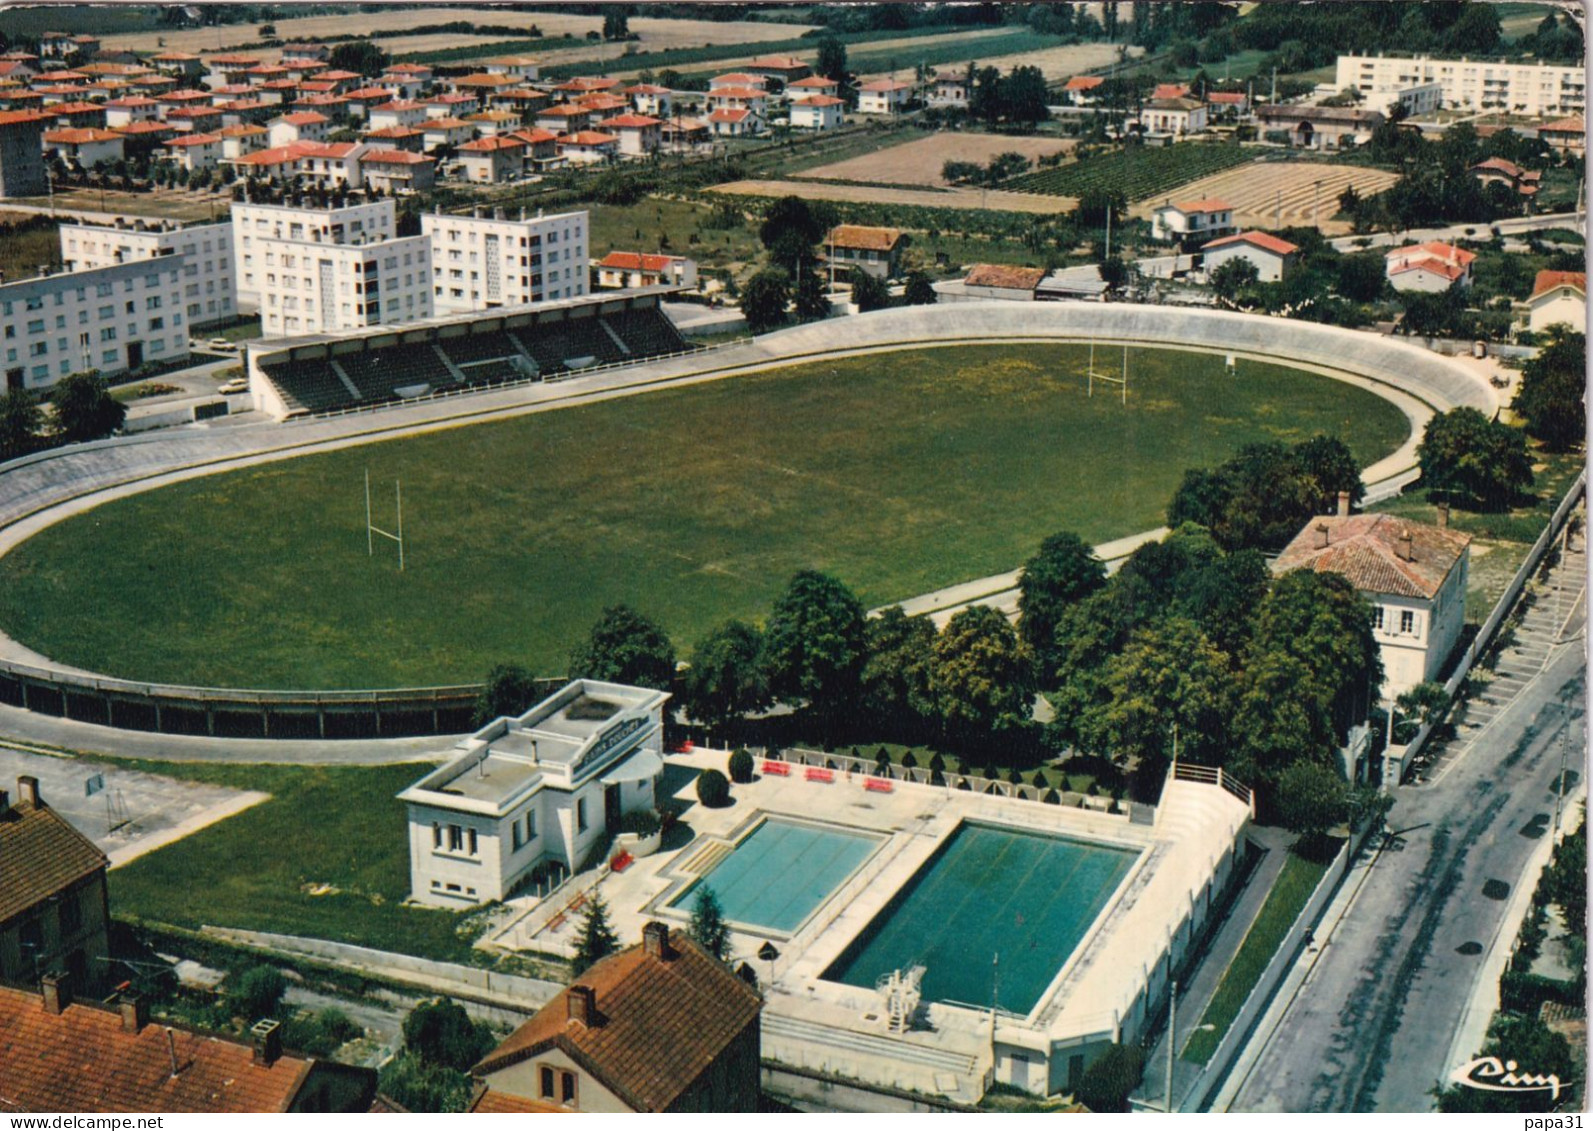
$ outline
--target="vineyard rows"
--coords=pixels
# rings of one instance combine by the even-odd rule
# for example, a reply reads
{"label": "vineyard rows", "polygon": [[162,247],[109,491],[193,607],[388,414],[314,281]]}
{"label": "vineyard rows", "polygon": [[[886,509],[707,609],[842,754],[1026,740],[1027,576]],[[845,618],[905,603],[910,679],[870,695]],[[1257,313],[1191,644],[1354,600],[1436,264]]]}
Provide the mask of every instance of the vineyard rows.
{"label": "vineyard rows", "polygon": [[1199,178],[1253,161],[1255,152],[1230,144],[1184,144],[1163,148],[1137,146],[1038,171],[1007,181],[1001,186],[1003,190],[1078,198],[1093,189],[1121,191],[1130,202],[1147,199]]}

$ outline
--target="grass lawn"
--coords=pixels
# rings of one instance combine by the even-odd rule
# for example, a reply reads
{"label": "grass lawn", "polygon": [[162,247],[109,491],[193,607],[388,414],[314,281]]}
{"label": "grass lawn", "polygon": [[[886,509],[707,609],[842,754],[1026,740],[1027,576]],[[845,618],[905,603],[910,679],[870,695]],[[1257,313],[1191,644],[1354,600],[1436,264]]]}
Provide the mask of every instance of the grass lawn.
{"label": "grass lawn", "polygon": [[61,266],[59,231],[54,224],[46,219],[27,213],[0,210],[0,270],[6,283],[17,282],[36,276],[41,265],[47,265],[53,270]]}
{"label": "grass lawn", "polygon": [[[450,912],[402,907],[409,890],[409,865],[404,806],[393,795],[424,773],[424,765],[342,768],[140,762],[128,764],[146,772],[272,793],[271,799],[110,873],[110,898],[117,915],[194,929],[208,925],[309,936],[449,961],[472,962],[472,946],[455,932],[461,917]],[[330,885],[329,894],[308,894],[315,885]]]}
{"label": "grass lawn", "polygon": [[[763,618],[793,572],[807,566],[835,573],[872,607],[1015,567],[1051,532],[1067,529],[1095,544],[1157,526],[1185,468],[1216,465],[1249,440],[1295,441],[1322,432],[1343,436],[1363,466],[1395,449],[1408,435],[1407,418],[1384,400],[1346,384],[1277,366],[1247,363],[1229,377],[1221,357],[1150,349],[1132,350],[1129,401],[1084,395],[1085,346],[993,345],[940,348],[817,363],[260,466],[122,499],[47,529],[0,561],[0,623],[19,641],[72,665],[153,680],[270,687],[369,687],[477,681],[492,664],[513,660],[553,676],[605,605],[623,601],[660,620],[682,650],[725,617]],[[392,552],[366,552],[363,475],[376,487],[377,523],[392,520],[386,505],[395,478],[403,482],[408,572],[398,573]]]}
{"label": "grass lawn", "polygon": [[1215,1051],[1288,932],[1326,872],[1327,864],[1309,861],[1290,852],[1271,891],[1224,974],[1201,1020],[1203,1027],[1194,1032],[1181,1053],[1182,1059],[1204,1065]]}
{"label": "grass lawn", "polygon": [[648,198],[632,205],[588,205],[590,224],[590,245],[593,258],[601,258],[612,250],[672,253],[692,257],[705,267],[728,268],[739,277],[751,275],[763,251],[754,223],[749,221],[734,229],[717,229],[705,226],[714,211],[711,205],[686,200]]}
{"label": "grass lawn", "polygon": [[[62,216],[83,212],[123,214],[134,216],[152,216],[192,222],[226,218],[232,200],[227,194],[193,193],[186,190],[157,190],[141,193],[80,187],[60,190],[54,194],[54,206]],[[17,202],[35,206],[47,206],[52,202],[48,195],[16,198]]]}

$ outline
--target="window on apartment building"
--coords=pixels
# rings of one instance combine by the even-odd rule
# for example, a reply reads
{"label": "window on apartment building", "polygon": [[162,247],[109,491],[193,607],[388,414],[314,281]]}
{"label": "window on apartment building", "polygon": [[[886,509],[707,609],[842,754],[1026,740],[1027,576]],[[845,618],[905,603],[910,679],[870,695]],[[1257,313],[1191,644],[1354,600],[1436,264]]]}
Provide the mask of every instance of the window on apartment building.
{"label": "window on apartment building", "polygon": [[153,354],[165,352],[165,338],[156,338],[148,341],[149,352]]}
{"label": "window on apartment building", "polygon": [[108,305],[99,306],[98,313],[99,319],[104,320],[113,318],[115,314],[114,306]]}
{"label": "window on apartment building", "polygon": [[576,1101],[576,1077],[574,1073],[569,1071],[560,1071],[560,1103],[573,1106]]}
{"label": "window on apartment building", "polygon": [[116,349],[108,349],[103,351],[102,356],[102,363],[108,365],[114,365],[118,363],[120,355]]}
{"label": "window on apartment building", "polygon": [[55,321],[55,329],[64,329],[66,326],[66,318],[64,314],[62,315],[57,315]]}
{"label": "window on apartment building", "polygon": [[164,318],[158,316],[150,319],[147,328],[152,331],[164,329]]}
{"label": "window on apartment building", "polygon": [[113,284],[109,282],[102,282],[97,285],[96,290],[97,297],[105,297],[110,296],[113,292]]}
{"label": "window on apartment building", "polygon": [[151,310],[160,309],[162,304],[162,299],[160,295],[150,296],[146,299],[146,309]]}
{"label": "window on apartment building", "polygon": [[1415,613],[1409,610],[1402,610],[1400,616],[1400,632],[1406,634],[1414,633],[1416,624]]}
{"label": "window on apartment building", "polygon": [[43,356],[47,354],[49,349],[48,343],[44,341],[32,343],[30,350],[30,356],[37,357]]}
{"label": "window on apartment building", "polygon": [[38,310],[42,308],[43,302],[42,296],[35,296],[27,299],[25,305],[28,311]]}
{"label": "window on apartment building", "polygon": [[433,822],[431,826],[433,845],[434,849],[440,849],[442,846],[442,828],[439,822]]}
{"label": "window on apartment building", "polygon": [[463,846],[463,828],[458,825],[450,825],[448,828],[448,847],[450,851],[461,851]]}
{"label": "window on apartment building", "polygon": [[[34,366],[30,374],[37,379],[47,379],[49,375],[48,364]],[[111,351],[113,355],[112,361],[114,359],[114,351]]]}
{"label": "window on apartment building", "polygon": [[114,326],[100,328],[100,339],[102,342],[113,341],[117,339],[117,328]]}

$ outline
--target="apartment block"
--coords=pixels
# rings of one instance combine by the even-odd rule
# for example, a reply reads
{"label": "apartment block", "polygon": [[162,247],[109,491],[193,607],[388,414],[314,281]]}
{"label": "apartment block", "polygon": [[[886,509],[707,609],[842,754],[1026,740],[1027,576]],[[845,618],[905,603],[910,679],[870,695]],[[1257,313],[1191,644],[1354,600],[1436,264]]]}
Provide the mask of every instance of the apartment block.
{"label": "apartment block", "polygon": [[1336,89],[1352,87],[1366,94],[1381,94],[1437,82],[1441,86],[1443,104],[1449,108],[1504,112],[1529,116],[1557,116],[1583,112],[1585,106],[1586,74],[1581,66],[1558,66],[1541,63],[1417,57],[1342,55],[1337,60]]}
{"label": "apartment block", "polygon": [[59,226],[62,259],[69,271],[97,268],[130,261],[179,254],[183,257],[182,301],[189,328],[232,319],[236,314],[232,226],[230,220],[184,227],[153,221],[120,221],[115,225],[66,223]]}
{"label": "apartment block", "polygon": [[469,313],[497,306],[511,306],[585,296],[588,292],[588,215],[585,211],[510,220],[497,210],[490,216],[422,215],[422,232],[431,240],[432,300],[437,314]]}

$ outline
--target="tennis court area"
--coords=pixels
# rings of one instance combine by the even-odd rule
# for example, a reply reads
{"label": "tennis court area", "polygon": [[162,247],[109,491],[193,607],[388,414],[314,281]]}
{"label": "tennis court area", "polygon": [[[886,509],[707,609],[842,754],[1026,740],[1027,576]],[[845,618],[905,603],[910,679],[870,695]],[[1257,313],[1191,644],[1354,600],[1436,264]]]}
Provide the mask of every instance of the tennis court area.
{"label": "tennis court area", "polygon": [[880,975],[919,964],[927,968],[922,982],[923,1000],[988,1006],[995,985],[999,1007],[1018,1013],[1029,1013],[1137,858],[1136,850],[965,822],[827,970],[824,978],[871,989]]}
{"label": "tennis court area", "polygon": [[710,886],[720,903],[724,918],[735,926],[788,935],[794,932],[832,892],[847,880],[885,839],[879,835],[770,817],[765,819],[702,876],[669,902],[670,907],[690,912],[701,886]]}

